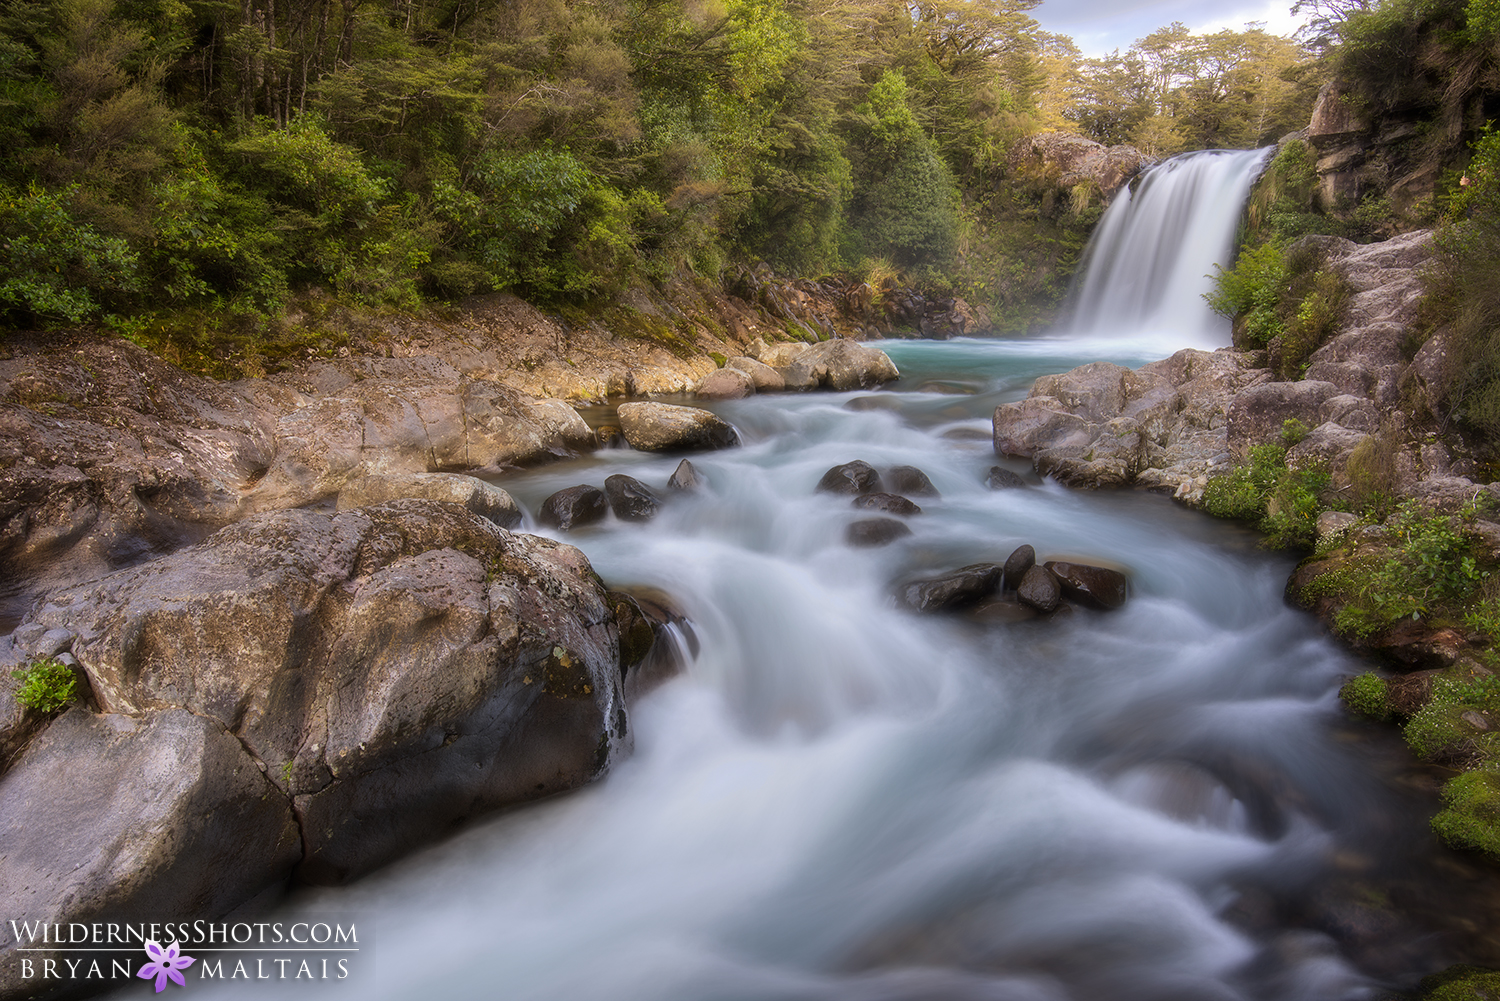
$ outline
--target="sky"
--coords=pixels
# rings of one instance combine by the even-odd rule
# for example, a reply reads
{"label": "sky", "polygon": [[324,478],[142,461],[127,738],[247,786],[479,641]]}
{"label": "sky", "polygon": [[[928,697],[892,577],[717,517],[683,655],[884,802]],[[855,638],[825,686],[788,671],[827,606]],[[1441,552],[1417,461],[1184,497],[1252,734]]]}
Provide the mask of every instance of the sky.
{"label": "sky", "polygon": [[1250,22],[1262,22],[1268,32],[1281,35],[1293,33],[1301,20],[1290,15],[1293,0],[1222,0],[1207,4],[1200,0],[1044,0],[1030,12],[1044,30],[1070,36],[1086,56],[1102,56],[1117,48],[1123,52],[1133,41],[1175,21],[1181,21],[1195,33],[1212,32],[1227,28],[1241,30]]}

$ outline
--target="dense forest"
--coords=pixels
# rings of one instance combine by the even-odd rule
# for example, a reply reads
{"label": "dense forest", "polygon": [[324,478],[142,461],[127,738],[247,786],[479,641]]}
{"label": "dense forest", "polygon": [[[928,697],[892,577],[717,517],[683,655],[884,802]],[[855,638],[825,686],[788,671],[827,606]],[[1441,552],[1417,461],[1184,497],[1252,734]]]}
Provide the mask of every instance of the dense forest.
{"label": "dense forest", "polygon": [[1163,155],[1189,148],[1262,145],[1304,124],[1323,72],[1309,47],[1253,29],[1198,36],[1172,24],[1106,60],[1083,59],[1069,39],[1043,32],[1028,12],[1036,0],[336,0],[17,0],[0,14],[0,306],[6,326],[32,328],[97,321],[126,333],[169,316],[260,323],[307,295],[387,309],[505,289],[540,303],[596,301],[636,284],[721,276],[727,268],[765,261],[784,274],[898,275],[943,285],[1015,315],[1058,296],[1101,202],[1087,191],[1045,200],[1009,163],[1017,139],[1050,127]]}

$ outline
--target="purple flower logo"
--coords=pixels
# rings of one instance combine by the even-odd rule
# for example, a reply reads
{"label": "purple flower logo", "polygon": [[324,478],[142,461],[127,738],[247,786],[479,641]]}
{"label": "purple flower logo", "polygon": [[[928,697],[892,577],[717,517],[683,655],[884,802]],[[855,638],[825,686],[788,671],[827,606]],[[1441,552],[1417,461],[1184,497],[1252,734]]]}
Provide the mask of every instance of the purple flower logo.
{"label": "purple flower logo", "polygon": [[165,949],[157,942],[149,940],[145,944],[145,950],[153,961],[143,965],[136,976],[145,979],[155,978],[155,991],[159,993],[163,991],[169,978],[180,986],[185,986],[185,980],[180,971],[188,967],[195,961],[194,957],[179,954],[179,944],[175,941]]}

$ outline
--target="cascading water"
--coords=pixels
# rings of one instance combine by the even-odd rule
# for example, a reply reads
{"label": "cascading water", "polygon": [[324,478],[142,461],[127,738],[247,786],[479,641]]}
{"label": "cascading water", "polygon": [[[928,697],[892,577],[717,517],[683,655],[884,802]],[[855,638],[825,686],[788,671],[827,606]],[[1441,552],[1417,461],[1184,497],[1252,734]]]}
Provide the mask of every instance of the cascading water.
{"label": "cascading water", "polygon": [[1202,296],[1212,289],[1212,265],[1228,266],[1235,250],[1234,239],[1248,194],[1271,150],[1203,151],[1178,156],[1148,170],[1136,184],[1120,192],[1101,219],[1083,259],[1083,276],[1065,328],[1074,335],[1103,337],[1164,336],[1173,347],[1228,345],[1229,323],[1211,311]]}
{"label": "cascading water", "polygon": [[[1245,534],[1150,495],[1073,493],[1038,481],[1008,492],[987,490],[988,416],[997,401],[1019,397],[1036,373],[1080,362],[997,341],[890,344],[904,373],[907,392],[754,398],[715,406],[743,431],[746,447],[692,457],[711,486],[702,496],[674,498],[653,523],[608,523],[570,536],[610,583],[650,585],[674,595],[693,622],[701,653],[631,710],[637,750],[597,786],[494,819],[348,889],[310,892],[294,905],[303,914],[349,914],[377,932],[348,983],[295,984],[305,994],[398,999],[423,996],[541,1001],[803,1001],[1330,1001],[1370,997],[1375,982],[1409,980],[1449,958],[1427,926],[1368,902],[1392,894],[1392,862],[1430,845],[1424,817],[1404,806],[1337,729],[1336,685],[1355,665],[1280,597],[1290,560],[1261,552]],[[1133,596],[1122,610],[1011,623],[904,614],[888,597],[892,580],[1006,555],[1024,541],[1046,558],[1078,558],[1128,569]],[[862,512],[812,488],[827,467],[851,459],[924,468],[942,495],[923,499],[909,538],[877,550],[847,547],[843,530]],[[618,448],[502,481],[530,511],[553,490],[625,470],[660,490],[676,461]],[[224,984],[220,996],[282,998],[293,984]]]}

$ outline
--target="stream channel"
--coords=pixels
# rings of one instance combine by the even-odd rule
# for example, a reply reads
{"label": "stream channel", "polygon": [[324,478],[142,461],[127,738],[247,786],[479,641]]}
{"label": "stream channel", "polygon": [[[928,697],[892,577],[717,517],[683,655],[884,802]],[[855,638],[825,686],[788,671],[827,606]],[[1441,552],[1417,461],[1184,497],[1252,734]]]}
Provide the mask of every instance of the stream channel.
{"label": "stream channel", "polygon": [[[1029,339],[885,342],[904,377],[881,392],[760,396],[711,406],[740,430],[744,447],[691,458],[709,485],[699,495],[669,494],[664,484],[679,460],[618,448],[500,480],[530,512],[552,491],[626,471],[669,499],[651,523],[608,522],[567,535],[611,585],[648,585],[670,594],[690,619],[698,654],[633,707],[634,753],[594,787],[494,818],[348,889],[305,892],[292,906],[302,912],[356,914],[376,935],[361,976],[296,992],[390,999],[420,997],[638,1001],[920,1001],[1059,1001],[1373,998],[1457,960],[1490,958],[1465,920],[1494,896],[1494,883],[1437,849],[1425,825],[1436,800],[1393,734],[1347,720],[1335,696],[1342,679],[1364,669],[1281,597],[1292,558],[1260,550],[1252,533],[1140,491],[1076,492],[1037,479],[1024,462],[1001,463],[1028,479],[1024,488],[988,489],[990,417],[997,403],[1023,397],[1036,376],[1103,357],[1133,366],[1167,352],[1139,343]],[[989,622],[899,612],[889,594],[895,580],[1005,556],[1025,542],[1040,556],[1114,565],[1129,572],[1131,599],[1117,612],[1074,611],[1031,621]],[[942,495],[921,498],[910,536],[878,549],[845,544],[847,524],[869,513],[813,488],[828,467],[854,459],[923,468]],[[249,984],[224,985],[222,997],[244,997]]]}

